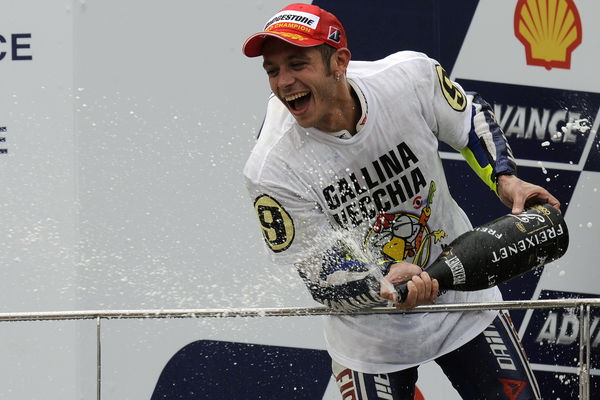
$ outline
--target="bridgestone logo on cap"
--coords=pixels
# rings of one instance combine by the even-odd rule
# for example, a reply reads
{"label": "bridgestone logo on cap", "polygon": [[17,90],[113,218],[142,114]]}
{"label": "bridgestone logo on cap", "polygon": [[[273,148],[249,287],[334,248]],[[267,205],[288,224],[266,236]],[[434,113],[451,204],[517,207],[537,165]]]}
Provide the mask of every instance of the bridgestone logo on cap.
{"label": "bridgestone logo on cap", "polygon": [[341,37],[341,33],[336,27],[332,26],[329,27],[329,31],[328,38],[329,40],[339,44],[340,42]]}
{"label": "bridgestone logo on cap", "polygon": [[286,10],[288,11],[283,11],[277,14],[270,20],[266,24],[264,30],[265,32],[272,25],[281,22],[293,22],[307,27],[315,30],[321,18],[312,14],[298,11]]}

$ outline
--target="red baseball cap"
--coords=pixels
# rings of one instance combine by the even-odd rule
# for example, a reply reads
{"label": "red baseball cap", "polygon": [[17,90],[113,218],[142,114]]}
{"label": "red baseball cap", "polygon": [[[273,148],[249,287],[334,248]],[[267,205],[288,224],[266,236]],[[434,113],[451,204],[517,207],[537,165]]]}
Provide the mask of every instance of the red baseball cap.
{"label": "red baseball cap", "polygon": [[263,31],[250,36],[243,45],[243,53],[249,57],[256,57],[262,55],[262,48],[265,41],[268,37],[275,37],[297,46],[306,47],[315,46],[326,43],[337,49],[347,47],[347,41],[344,29],[339,20],[332,14],[314,5],[301,3],[289,4],[270,19],[266,24]]}

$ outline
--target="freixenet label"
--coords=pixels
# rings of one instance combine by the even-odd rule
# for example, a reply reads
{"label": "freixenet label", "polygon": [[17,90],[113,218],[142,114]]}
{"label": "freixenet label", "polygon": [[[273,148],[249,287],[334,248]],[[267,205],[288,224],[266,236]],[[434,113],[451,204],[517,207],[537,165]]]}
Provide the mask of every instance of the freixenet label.
{"label": "freixenet label", "polygon": [[[544,243],[554,239],[559,236],[562,236],[565,232],[560,224],[559,225],[541,230],[530,236],[504,247],[492,252],[492,262],[496,263],[503,259],[505,259],[519,254]],[[541,264],[546,260],[539,260]]]}

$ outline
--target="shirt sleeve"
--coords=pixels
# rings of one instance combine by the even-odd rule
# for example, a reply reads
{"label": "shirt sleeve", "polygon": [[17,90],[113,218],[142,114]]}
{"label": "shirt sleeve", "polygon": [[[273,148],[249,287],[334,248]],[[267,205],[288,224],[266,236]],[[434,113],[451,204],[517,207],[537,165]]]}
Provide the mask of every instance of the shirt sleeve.
{"label": "shirt sleeve", "polygon": [[247,186],[250,194],[254,201],[254,207],[268,252],[275,263],[291,265],[295,267],[315,300],[324,305],[340,311],[353,311],[384,304],[387,300],[380,296],[380,281],[387,266],[362,261],[345,246],[342,239],[344,234],[335,230],[325,215],[316,204],[290,188],[276,185],[259,185],[247,179]]}
{"label": "shirt sleeve", "polygon": [[425,115],[432,130],[439,139],[459,151],[473,170],[492,190],[496,191],[497,176],[504,174],[516,174],[516,164],[512,151],[504,134],[496,120],[491,107],[479,94],[472,92],[465,92],[459,84],[451,80],[445,70],[434,60],[428,58],[429,64],[427,68],[421,65],[421,80],[414,80],[421,86],[417,88]]}

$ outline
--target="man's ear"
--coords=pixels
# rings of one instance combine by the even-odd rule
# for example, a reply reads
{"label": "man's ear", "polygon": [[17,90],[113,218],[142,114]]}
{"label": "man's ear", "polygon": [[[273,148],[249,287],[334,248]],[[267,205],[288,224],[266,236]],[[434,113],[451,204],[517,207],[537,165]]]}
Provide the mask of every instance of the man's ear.
{"label": "man's ear", "polygon": [[347,48],[339,48],[333,55],[331,61],[331,66],[332,71],[339,73],[341,75],[345,75],[347,68],[351,58],[351,51]]}

